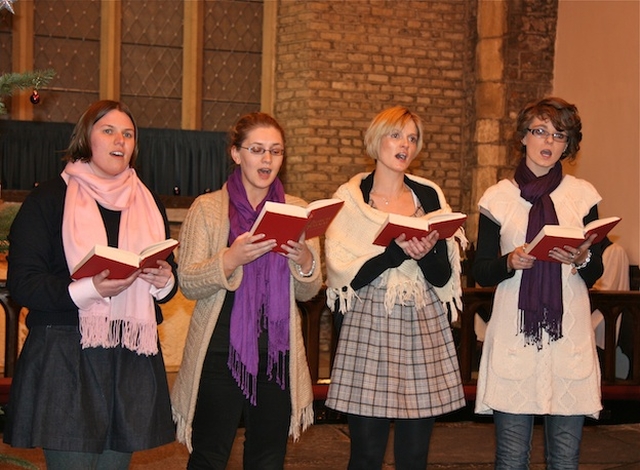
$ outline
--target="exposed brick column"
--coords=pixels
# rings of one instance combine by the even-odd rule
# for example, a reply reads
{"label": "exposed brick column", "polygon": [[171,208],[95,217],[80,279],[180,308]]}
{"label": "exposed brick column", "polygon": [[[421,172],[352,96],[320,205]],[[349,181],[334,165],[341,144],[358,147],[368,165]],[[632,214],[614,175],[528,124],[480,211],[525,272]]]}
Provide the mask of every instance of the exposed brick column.
{"label": "exposed brick column", "polygon": [[473,139],[477,159],[473,168],[473,180],[470,203],[467,209],[472,216],[467,223],[467,230],[470,240],[475,240],[477,233],[477,201],[488,187],[502,179],[511,177],[520,156],[512,147],[512,136],[518,111],[529,101],[549,94],[552,88],[557,17],[557,0],[478,0],[478,37],[476,50],[475,133]]}
{"label": "exposed brick column", "polygon": [[477,22],[478,34],[476,50],[476,86],[475,101],[476,129],[473,138],[477,159],[477,164],[473,171],[473,181],[469,211],[471,216],[466,225],[470,239],[475,239],[477,232],[477,202],[484,191],[498,180],[498,169],[505,164],[506,149],[502,137],[501,121],[506,113],[505,85],[504,80],[504,39],[507,32],[507,6],[505,1],[499,0],[479,1]]}

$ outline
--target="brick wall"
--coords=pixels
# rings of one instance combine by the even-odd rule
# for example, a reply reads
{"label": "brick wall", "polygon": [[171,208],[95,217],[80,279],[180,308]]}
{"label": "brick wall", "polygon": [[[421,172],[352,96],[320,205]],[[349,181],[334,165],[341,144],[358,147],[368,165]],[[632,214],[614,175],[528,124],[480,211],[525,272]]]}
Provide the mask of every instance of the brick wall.
{"label": "brick wall", "polygon": [[473,32],[473,3],[467,0],[390,2],[362,0],[281,2],[278,9],[276,95],[275,115],[286,126],[288,155],[285,179],[287,190],[309,200],[328,196],[354,173],[373,169],[372,160],[364,154],[362,136],[373,116],[386,107],[402,103],[421,115],[424,121],[425,145],[411,172],[432,179],[442,186],[451,205],[459,210],[461,200],[463,151],[468,138],[470,120],[467,90],[471,69],[470,62]]}
{"label": "brick wall", "polygon": [[[371,119],[383,108],[402,103],[421,115],[425,130],[425,146],[411,171],[439,183],[453,208],[472,214],[467,226],[471,239],[475,236],[474,215],[478,198],[486,187],[509,175],[513,167],[508,147],[515,114],[526,101],[549,93],[552,88],[555,34],[558,0],[323,0],[277,0],[277,14],[262,27],[262,6],[271,9],[276,2],[206,0],[203,22],[205,31],[203,112],[207,129],[225,130],[237,115],[256,108],[258,80],[265,77],[259,62],[263,33],[276,31],[274,113],[287,130],[288,155],[283,175],[287,190],[308,200],[328,197],[353,174],[373,169],[373,162],[365,155],[361,138]],[[67,37],[77,37],[89,55],[96,58],[97,25],[83,31],[101,18],[93,4],[69,16],[60,7],[45,15],[52,2],[41,0],[34,3],[15,3],[36,10],[37,26],[32,34],[47,47],[37,47],[34,68],[54,67],[62,77],[86,77],[86,61],[75,61],[68,67],[61,66],[68,54],[53,54],[59,42],[69,45]],[[72,78],[59,79],[39,107],[27,106],[43,120],[74,121],[87,104],[97,97],[97,81],[81,98]],[[122,69],[127,79],[146,80],[143,87],[157,91],[141,94],[136,100],[149,111],[137,113],[139,126],[164,127],[152,119],[165,106],[175,106],[175,83],[171,82],[171,93],[157,85],[156,64],[152,62]],[[138,47],[150,41],[137,38],[162,29],[169,13],[152,14],[133,1],[127,1],[123,13],[127,47]],[[152,41],[159,57],[176,57],[174,35]],[[0,22],[0,36],[14,42],[9,22],[15,19],[7,13]],[[54,37],[49,31],[60,19],[70,32],[64,37]],[[182,1],[170,0],[163,7],[181,13]],[[0,48],[0,59],[16,60],[4,43]],[[79,29],[73,26],[76,16],[84,18]],[[177,124],[178,111],[166,114]],[[139,31],[135,27],[141,20],[145,27]]]}
{"label": "brick wall", "polygon": [[[466,0],[393,2],[370,0],[298,1],[281,0],[278,6],[275,115],[286,128],[288,155],[283,177],[287,191],[310,200],[329,196],[354,173],[372,170],[374,163],[364,154],[362,137],[372,117],[385,107],[401,103],[420,114],[424,121],[425,147],[412,168],[413,173],[433,180],[440,185],[453,209],[476,215],[477,198],[487,186],[511,174],[514,159],[508,159],[510,138],[516,113],[526,101],[550,93],[552,80],[557,0]],[[487,138],[496,158],[478,158],[478,139]],[[478,31],[489,31],[490,41],[479,51]],[[468,224],[469,239],[475,240],[475,217]],[[479,83],[487,88],[478,95]]]}

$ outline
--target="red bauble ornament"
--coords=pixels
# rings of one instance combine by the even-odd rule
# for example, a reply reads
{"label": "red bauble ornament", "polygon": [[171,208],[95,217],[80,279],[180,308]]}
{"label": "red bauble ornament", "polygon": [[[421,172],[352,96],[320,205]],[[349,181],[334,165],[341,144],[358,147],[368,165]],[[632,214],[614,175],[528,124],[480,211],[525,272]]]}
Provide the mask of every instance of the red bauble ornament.
{"label": "red bauble ornament", "polygon": [[31,103],[35,105],[39,103],[40,101],[40,96],[37,90],[34,90],[31,95],[30,98]]}

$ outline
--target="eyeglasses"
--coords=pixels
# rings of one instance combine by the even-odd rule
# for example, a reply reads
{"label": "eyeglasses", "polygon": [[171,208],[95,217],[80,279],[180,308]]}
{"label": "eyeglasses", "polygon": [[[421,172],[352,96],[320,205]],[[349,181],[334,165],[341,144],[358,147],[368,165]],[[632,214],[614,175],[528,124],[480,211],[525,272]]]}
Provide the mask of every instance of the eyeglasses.
{"label": "eyeglasses", "polygon": [[245,149],[249,151],[253,155],[259,156],[265,154],[265,152],[269,152],[273,156],[283,156],[285,153],[285,148],[277,147],[269,149],[259,146],[255,145],[250,147],[245,147],[239,146],[239,148]]}
{"label": "eyeglasses", "polygon": [[569,135],[562,133],[551,133],[542,128],[527,128],[526,130],[530,132],[534,136],[540,139],[546,140],[550,134],[552,135],[554,142],[567,142]]}

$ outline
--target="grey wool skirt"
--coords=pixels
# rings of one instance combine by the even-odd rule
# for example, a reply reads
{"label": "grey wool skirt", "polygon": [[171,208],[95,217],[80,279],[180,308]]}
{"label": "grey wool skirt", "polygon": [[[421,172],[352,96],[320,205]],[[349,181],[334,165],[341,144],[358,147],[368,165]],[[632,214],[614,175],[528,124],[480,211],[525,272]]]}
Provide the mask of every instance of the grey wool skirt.
{"label": "grey wool skirt", "polygon": [[80,335],[77,326],[35,326],[30,331],[20,356],[12,383],[3,440],[14,447],[39,447],[53,450],[100,453],[106,450],[130,452],[152,448],[175,441],[175,434],[165,369],[161,352],[153,356],[140,355],[124,348],[81,348]]}

